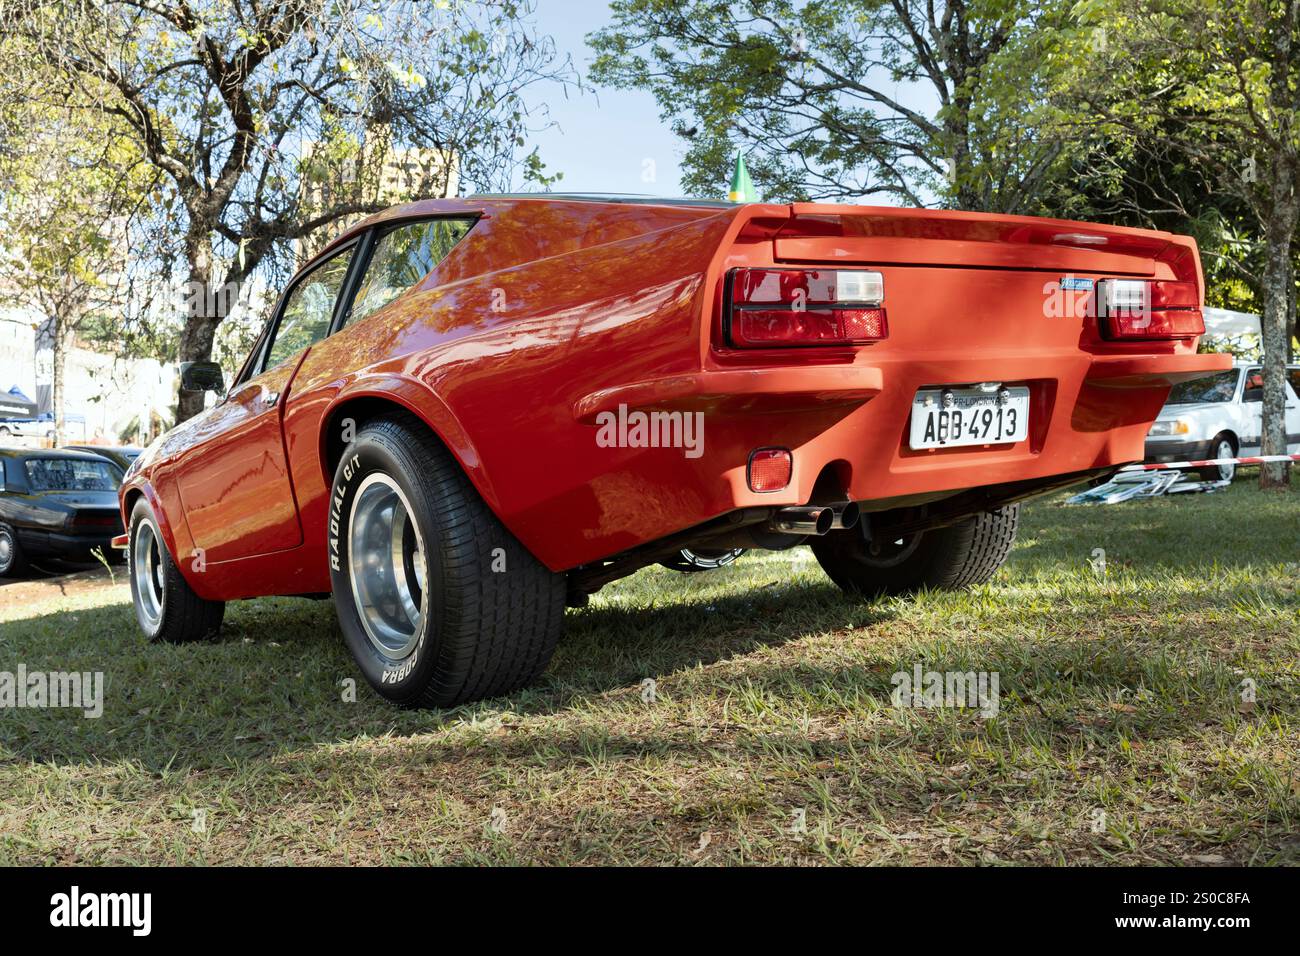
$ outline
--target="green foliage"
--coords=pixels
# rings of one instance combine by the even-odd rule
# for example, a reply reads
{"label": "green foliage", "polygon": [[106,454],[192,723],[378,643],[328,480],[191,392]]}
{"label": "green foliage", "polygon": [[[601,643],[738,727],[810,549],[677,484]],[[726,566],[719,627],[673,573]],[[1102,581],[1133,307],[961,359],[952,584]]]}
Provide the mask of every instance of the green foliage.
{"label": "green foliage", "polygon": [[8,132],[0,159],[0,230],[4,243],[0,258],[0,277],[12,305],[22,306],[51,323],[56,336],[64,340],[90,322],[102,322],[119,299],[126,259],[126,222],[148,197],[154,181],[142,165],[121,125],[112,115],[101,114],[83,119],[64,109],[0,94],[0,123]]}
{"label": "green foliage", "polygon": [[1018,212],[1039,211],[1039,193],[1065,163],[1071,144],[1055,137],[1048,103],[1059,73],[1075,60],[1066,4],[1020,0],[972,0],[956,15],[944,6],[877,0],[750,0],[741,4],[718,0],[614,0],[614,24],[587,38],[596,53],[591,75],[600,83],[652,91],[662,112],[691,144],[685,159],[684,185],[691,194],[714,195],[724,191],[736,147],[744,149],[756,185],[766,198],[784,200],[844,199],[876,196],[917,205],[936,198],[959,207]]}
{"label": "green foliage", "polygon": [[[408,199],[507,186],[521,167],[525,181],[552,182],[536,152],[518,157],[531,120],[524,90],[538,81],[569,78],[549,39],[534,33],[529,3],[468,3],[371,0],[313,0],[253,5],[226,0],[157,0],[148,4],[114,0],[6,0],[0,7],[0,60],[35,64],[47,81],[34,85],[10,70],[0,80],[3,90],[42,108],[66,108],[71,128],[90,129],[96,116],[111,116],[128,131],[132,157],[101,156],[97,166],[112,178],[140,165],[157,179],[137,220],[148,239],[134,244],[154,285],[169,280],[178,262],[182,279],[214,289],[240,288],[259,268],[273,284],[292,269],[312,232]],[[220,304],[214,314],[185,314],[180,336],[153,335],[154,342],[177,341],[182,359],[209,359],[217,328],[228,314]],[[411,172],[398,189],[384,185],[394,164]],[[212,295],[202,301],[226,302],[237,295]],[[66,167],[70,157],[60,150],[51,157]],[[175,307],[160,320],[179,323]],[[11,134],[21,142],[30,132],[18,127]]]}
{"label": "green foliage", "polygon": [[[1150,226],[1193,234],[1200,244],[1210,305],[1263,313],[1268,224],[1279,208],[1273,176],[1279,161],[1295,176],[1300,145],[1300,94],[1294,61],[1281,51],[1300,48],[1294,16],[1288,25],[1286,0],[1086,0],[1073,7],[1081,26],[1104,39],[1088,63],[1080,65],[1057,92],[1062,108],[1093,119],[1078,125],[1081,135],[1091,132],[1090,146],[1080,153],[1075,180],[1084,213],[1140,226]],[[1294,275],[1299,253],[1292,239],[1290,298],[1295,299]]]}

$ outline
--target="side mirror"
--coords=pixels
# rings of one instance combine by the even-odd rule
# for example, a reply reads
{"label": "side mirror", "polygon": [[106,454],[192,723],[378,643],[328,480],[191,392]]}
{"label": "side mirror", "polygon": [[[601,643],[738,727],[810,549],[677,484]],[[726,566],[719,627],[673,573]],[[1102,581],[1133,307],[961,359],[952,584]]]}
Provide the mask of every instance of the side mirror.
{"label": "side mirror", "polygon": [[224,391],[224,379],[222,371],[218,363],[208,361],[206,362],[188,362],[180,364],[180,389],[187,391],[209,391],[220,392]]}

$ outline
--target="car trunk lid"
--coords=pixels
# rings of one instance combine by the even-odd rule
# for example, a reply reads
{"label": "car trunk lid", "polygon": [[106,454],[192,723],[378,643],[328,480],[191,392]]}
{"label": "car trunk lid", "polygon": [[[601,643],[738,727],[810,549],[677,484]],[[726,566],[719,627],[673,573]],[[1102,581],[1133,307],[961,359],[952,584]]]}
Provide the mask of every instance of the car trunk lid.
{"label": "car trunk lid", "polygon": [[1057,272],[1099,273],[1118,276],[1156,277],[1163,263],[1174,278],[1201,281],[1195,247],[1190,239],[1161,232],[1070,221],[956,211],[793,203],[790,216],[773,235],[773,252],[777,262],[858,265],[893,265],[975,269],[1006,269]]}

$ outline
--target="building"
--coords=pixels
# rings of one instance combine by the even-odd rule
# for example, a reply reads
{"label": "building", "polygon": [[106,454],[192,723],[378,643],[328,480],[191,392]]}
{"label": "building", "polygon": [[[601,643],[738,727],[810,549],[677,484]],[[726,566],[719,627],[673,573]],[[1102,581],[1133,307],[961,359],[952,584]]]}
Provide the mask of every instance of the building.
{"label": "building", "polygon": [[[305,173],[300,191],[300,218],[307,219],[334,204],[351,200],[372,201],[384,207],[418,199],[455,197],[459,189],[459,162],[454,151],[435,148],[394,146],[383,136],[372,134],[356,156],[334,164],[336,168],[327,173],[316,172],[317,179]],[[294,251],[300,261],[305,261],[348,228],[369,214],[361,213],[340,218],[295,242]],[[317,144],[309,142],[303,148],[303,169],[312,173],[312,159],[318,148]]]}
{"label": "building", "polygon": [[[144,441],[155,436],[173,421],[178,372],[175,364],[151,359],[127,359],[95,351],[74,339],[65,356],[64,393],[65,441],[88,441],[100,436],[112,443]],[[38,373],[37,327],[41,318],[13,308],[0,310],[0,393],[15,386],[33,398],[48,390],[45,372]]]}

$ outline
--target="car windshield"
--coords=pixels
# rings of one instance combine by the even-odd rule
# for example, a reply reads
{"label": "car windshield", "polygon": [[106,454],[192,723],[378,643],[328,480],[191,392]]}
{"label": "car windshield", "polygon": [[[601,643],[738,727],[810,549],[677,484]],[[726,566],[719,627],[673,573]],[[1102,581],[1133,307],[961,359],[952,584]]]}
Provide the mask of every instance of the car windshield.
{"label": "car windshield", "polygon": [[1208,377],[1180,383],[1172,388],[1167,403],[1171,405],[1222,402],[1232,401],[1240,370],[1231,370]]}
{"label": "car windshield", "polygon": [[109,462],[61,458],[37,458],[26,460],[25,465],[29,487],[33,492],[52,491],[115,491],[119,486],[122,476],[121,471]]}

